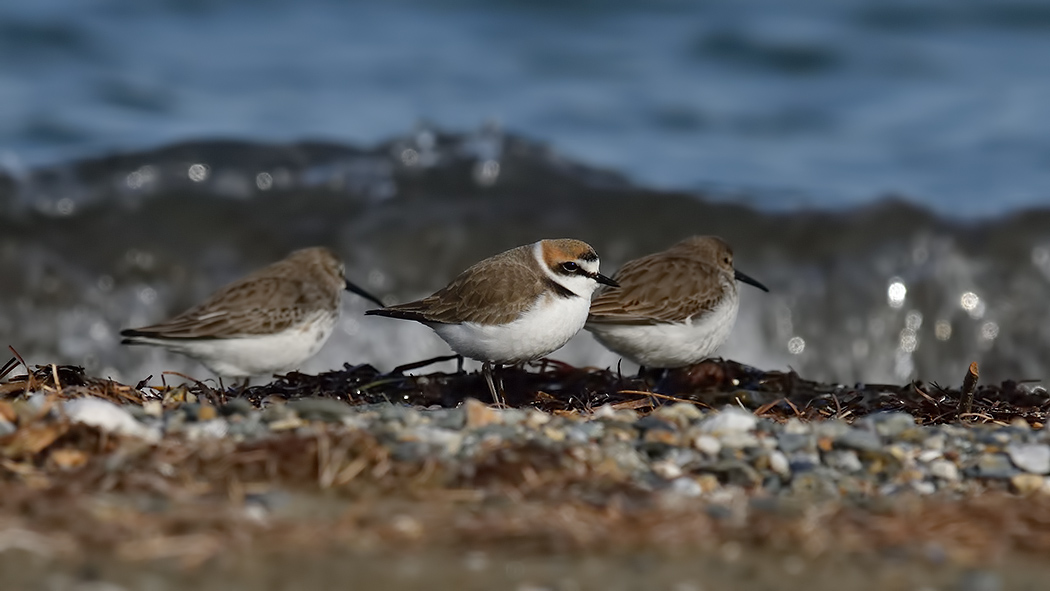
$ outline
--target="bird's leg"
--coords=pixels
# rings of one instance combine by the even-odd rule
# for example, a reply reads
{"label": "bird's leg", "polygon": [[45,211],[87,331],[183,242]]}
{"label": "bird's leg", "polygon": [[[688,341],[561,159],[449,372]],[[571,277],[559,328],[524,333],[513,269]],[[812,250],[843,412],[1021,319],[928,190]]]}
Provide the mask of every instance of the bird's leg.
{"label": "bird's leg", "polygon": [[464,356],[456,354],[456,358],[457,364],[457,369],[456,373],[461,376],[464,372]]}
{"label": "bird's leg", "polygon": [[488,361],[483,362],[482,371],[490,391],[494,404],[501,407],[506,405],[503,399],[498,393],[493,380],[493,370],[492,363]]}

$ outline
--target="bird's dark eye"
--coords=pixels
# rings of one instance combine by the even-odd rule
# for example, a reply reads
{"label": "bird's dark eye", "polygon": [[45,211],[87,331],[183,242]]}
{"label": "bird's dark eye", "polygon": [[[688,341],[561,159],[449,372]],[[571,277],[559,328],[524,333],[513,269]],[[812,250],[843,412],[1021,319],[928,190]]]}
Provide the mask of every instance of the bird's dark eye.
{"label": "bird's dark eye", "polygon": [[731,265],[732,263],[731,258],[729,257],[725,257],[724,259],[724,263],[727,265]]}
{"label": "bird's dark eye", "polygon": [[561,264],[561,269],[567,273],[576,273],[579,269],[579,265],[574,262],[566,262]]}

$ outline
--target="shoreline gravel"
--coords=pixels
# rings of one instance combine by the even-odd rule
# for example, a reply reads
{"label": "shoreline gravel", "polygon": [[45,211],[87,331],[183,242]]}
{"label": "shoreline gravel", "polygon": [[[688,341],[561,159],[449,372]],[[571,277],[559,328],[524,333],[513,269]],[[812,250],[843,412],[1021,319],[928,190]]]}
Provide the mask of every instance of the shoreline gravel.
{"label": "shoreline gravel", "polygon": [[[880,394],[880,402],[851,403],[828,419],[812,404],[797,408],[799,391],[769,402],[761,390],[733,398],[737,403],[710,408],[683,391],[652,396],[594,392],[591,399],[611,399],[597,406],[579,396],[571,409],[563,394],[536,388],[525,407],[497,409],[469,396],[453,405],[445,387],[475,388],[475,375],[361,376],[362,366],[313,377],[294,374],[234,396],[199,383],[166,387],[129,386],[86,376],[71,367],[39,366],[33,373],[0,380],[0,557],[12,549],[62,563],[170,561],[191,571],[237,553],[371,552],[408,546],[416,550],[542,554],[655,552],[659,555],[788,555],[810,562],[843,555],[966,568],[1000,566],[1050,551],[1050,438],[1040,404],[1007,407],[992,389],[976,391],[973,416],[992,406],[1006,421],[877,410],[906,404]],[[708,401],[741,393],[740,366],[725,362],[704,371],[736,385],[704,395]],[[426,406],[368,401],[362,390],[396,400],[413,386],[426,396],[451,402]],[[565,382],[614,379],[594,371],[554,367]],[[918,396],[914,408],[953,406],[948,393],[942,402]],[[1015,395],[1038,402],[1046,393],[1026,390]],[[349,375],[363,383],[342,388]]]}

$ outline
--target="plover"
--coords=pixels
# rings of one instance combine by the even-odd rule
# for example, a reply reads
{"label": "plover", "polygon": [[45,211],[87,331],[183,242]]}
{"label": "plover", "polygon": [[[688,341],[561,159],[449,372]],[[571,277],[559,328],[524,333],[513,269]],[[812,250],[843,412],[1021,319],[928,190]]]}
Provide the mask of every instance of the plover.
{"label": "plover", "polygon": [[123,344],[140,344],[160,346],[196,359],[219,376],[237,379],[277,373],[293,369],[320,350],[332,333],[340,312],[340,293],[346,289],[382,306],[382,301],[345,279],[343,262],[329,248],[315,247],[295,251],[285,258],[223,287],[202,303],[164,322],[150,326],[122,331]]}
{"label": "plover", "polygon": [[696,236],[685,239],[666,250],[627,262],[612,278],[622,286],[615,290],[600,290],[593,298],[586,327],[604,346],[643,367],[652,368],[672,368],[694,364],[706,358],[726,341],[734,325],[738,310],[739,298],[736,281],[742,281],[768,292],[765,286],[734,268],[732,250],[726,242],[715,236]]}
{"label": "plover", "polygon": [[599,273],[599,258],[592,247],[581,241],[569,239],[552,239],[514,248],[477,263],[456,277],[449,285],[430,296],[417,301],[366,312],[366,314],[418,321],[433,329],[457,354],[483,362],[483,373],[495,403],[500,401],[492,377],[492,365],[521,363],[542,357],[560,348],[585,325],[592,293],[601,283],[616,288],[616,282]]}

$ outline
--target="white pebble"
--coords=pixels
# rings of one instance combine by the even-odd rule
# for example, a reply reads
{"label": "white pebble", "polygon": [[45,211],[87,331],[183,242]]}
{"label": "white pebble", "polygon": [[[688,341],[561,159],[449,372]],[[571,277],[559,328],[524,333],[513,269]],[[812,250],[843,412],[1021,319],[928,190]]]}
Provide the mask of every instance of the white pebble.
{"label": "white pebble", "polygon": [[1050,473],[1050,446],[1043,444],[1012,444],[1006,447],[1006,451],[1014,465],[1023,470],[1029,473],[1044,475]]}
{"label": "white pebble", "polygon": [[149,428],[139,422],[125,409],[108,401],[96,398],[80,398],[67,401],[63,406],[65,413],[72,422],[85,424],[96,427],[102,431],[138,437],[151,441],[159,440],[159,432]]}
{"label": "white pebble", "polygon": [[693,442],[695,448],[709,456],[716,456],[720,451],[722,446],[718,439],[712,436],[704,434],[701,434],[696,437]]}
{"label": "white pebble", "polygon": [[958,468],[953,462],[946,460],[936,460],[930,463],[929,470],[931,475],[942,480],[953,482],[959,480],[959,472]]}
{"label": "white pebble", "polygon": [[920,462],[924,463],[928,463],[938,459],[943,456],[943,452],[939,450],[933,449],[929,449],[919,453],[916,459]]}
{"label": "white pebble", "polygon": [[699,429],[705,433],[739,433],[748,432],[756,428],[758,419],[751,413],[736,407],[727,406],[722,411],[707,418],[700,422]]}
{"label": "white pebble", "polygon": [[791,473],[789,462],[785,454],[778,450],[770,453],[769,460],[770,468],[777,474],[785,478],[789,478]]}

